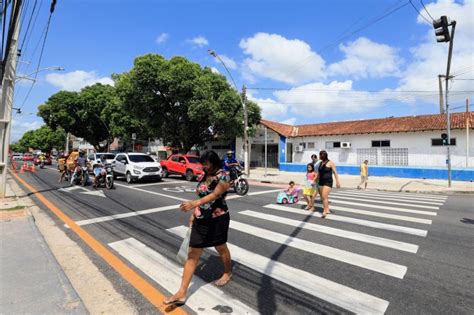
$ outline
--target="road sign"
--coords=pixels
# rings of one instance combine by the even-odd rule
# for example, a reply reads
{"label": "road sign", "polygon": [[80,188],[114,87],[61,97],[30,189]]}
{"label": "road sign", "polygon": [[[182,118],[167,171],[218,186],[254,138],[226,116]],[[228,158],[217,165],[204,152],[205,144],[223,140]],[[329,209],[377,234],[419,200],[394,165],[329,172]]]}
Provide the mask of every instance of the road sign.
{"label": "road sign", "polygon": [[136,133],[132,133],[132,140],[136,140]]}

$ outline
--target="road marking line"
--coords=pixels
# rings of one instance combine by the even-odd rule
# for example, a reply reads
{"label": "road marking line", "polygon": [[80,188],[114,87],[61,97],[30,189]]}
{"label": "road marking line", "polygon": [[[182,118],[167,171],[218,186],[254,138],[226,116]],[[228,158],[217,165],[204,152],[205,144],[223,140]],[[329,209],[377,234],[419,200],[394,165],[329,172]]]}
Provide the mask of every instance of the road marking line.
{"label": "road marking line", "polygon": [[300,220],[294,220],[285,218],[278,216],[255,212],[250,210],[240,211],[239,214],[251,216],[252,217],[287,225],[294,226],[300,228],[314,231],[335,236],[380,246],[412,253],[416,253],[418,249],[418,245],[408,243],[384,238],[361,233],[353,232],[336,228],[304,222]]}
{"label": "road marking line", "polygon": [[[98,241],[90,234],[78,225],[69,217],[39,192],[16,174],[9,172],[14,177],[35,196],[40,201],[60,219],[72,229],[93,251],[101,257],[117,272],[146,298],[151,303],[162,313],[169,313],[170,311],[169,307],[163,304],[165,296],[119,258],[115,255],[105,246]],[[177,315],[180,314],[188,314],[181,308],[176,308],[170,312]]]}
{"label": "road marking line", "polygon": [[[427,235],[427,231],[419,229],[389,224],[372,221],[365,220],[354,218],[341,216],[333,214],[331,214],[325,219],[336,221],[344,222],[373,228],[386,230],[409,234],[424,237]],[[310,212],[286,206],[269,204],[264,206],[266,208],[294,213],[301,215],[312,215],[316,217],[320,217],[323,215],[318,212]]]}
{"label": "road marking line", "polygon": [[411,202],[419,204],[425,204],[436,205],[440,206],[444,204],[444,202],[438,201],[440,202],[429,201],[411,200],[403,198],[390,197],[380,196],[371,196],[369,197],[368,195],[349,192],[343,192],[345,193],[337,192],[331,192],[331,196],[352,196],[369,199],[372,200],[383,200],[400,201]]}
{"label": "road marking line", "polygon": [[425,200],[440,201],[444,201],[448,198],[447,196],[437,195],[429,195],[420,193],[420,194],[409,193],[387,192],[382,192],[376,191],[366,192],[359,190],[343,190],[345,191],[353,193],[357,193],[369,195],[376,195],[394,197],[399,197],[409,199]]}
{"label": "road marking line", "polygon": [[151,186],[164,185],[168,184],[183,183],[187,183],[183,181],[168,181],[162,180],[164,181],[159,182],[143,184],[133,184],[133,187],[144,187]]}
{"label": "road marking line", "polygon": [[169,195],[147,190],[121,184],[114,184],[117,186],[124,187],[129,189],[143,192],[151,194],[169,198],[181,201],[187,201],[188,199],[177,197]]}
{"label": "road marking line", "polygon": [[[423,215],[436,216],[437,214],[436,212],[426,211],[417,210],[405,209],[396,207],[382,206],[363,203],[359,203],[346,201],[338,200],[332,200],[331,198],[330,203],[330,207],[331,209],[333,203],[343,204],[355,206],[360,206],[366,208],[371,208],[385,210],[401,212],[408,213],[420,214]],[[297,203],[300,204],[306,205],[306,203],[302,201],[301,201]]]}
{"label": "road marking line", "polygon": [[[389,302],[379,298],[312,274],[257,254],[229,243],[227,243],[232,256],[232,260],[254,270],[277,280],[297,289],[345,309],[351,312],[361,314],[384,314],[389,304]],[[166,230],[182,238],[185,236],[187,229],[184,225]],[[213,249],[208,251],[216,252]]]}
{"label": "road marking line", "polygon": [[373,202],[379,204],[395,205],[409,207],[409,208],[413,207],[427,209],[439,210],[439,206],[419,205],[414,204],[410,204],[399,202],[380,200],[372,200],[367,197],[367,198],[351,196],[343,196],[339,195],[331,194],[331,200],[354,200],[364,202]]}
{"label": "road marking line", "polygon": [[247,194],[243,196],[237,195],[233,195],[226,198],[226,200],[236,199],[239,198],[247,196],[251,196],[264,194],[278,192],[283,190],[281,189],[275,189],[271,190],[262,191],[247,193]]}
{"label": "road marking line", "polygon": [[129,212],[125,213],[117,214],[106,216],[99,217],[77,221],[76,220],[76,224],[80,226],[109,221],[119,219],[142,215],[145,215],[153,213],[177,209],[179,208],[179,205],[170,205],[172,206],[167,206],[154,208],[143,210]]}
{"label": "road marking line", "polygon": [[407,271],[407,267],[401,265],[362,255],[320,244],[289,236],[253,226],[231,220],[230,227],[238,231],[278,243],[317,255],[336,260],[359,267],[391,276],[396,278],[403,279]]}
{"label": "road marking line", "polygon": [[[178,290],[181,282],[183,267],[172,261],[146,245],[133,238],[127,239],[111,243],[108,245],[165,289],[172,294]],[[227,294],[211,283],[207,283],[197,276],[194,276],[189,286],[188,297],[185,304],[198,314],[221,314],[220,310],[214,308],[218,305],[226,308],[230,308],[234,314],[256,314],[257,312],[238,300]]]}

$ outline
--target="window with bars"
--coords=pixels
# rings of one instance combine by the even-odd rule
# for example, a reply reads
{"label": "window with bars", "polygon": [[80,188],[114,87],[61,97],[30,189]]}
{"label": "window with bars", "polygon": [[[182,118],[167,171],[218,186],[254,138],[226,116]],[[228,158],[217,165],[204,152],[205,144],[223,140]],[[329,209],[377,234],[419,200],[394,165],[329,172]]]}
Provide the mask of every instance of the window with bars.
{"label": "window with bars", "polygon": [[314,149],[315,147],[315,143],[313,142],[308,142],[307,144],[307,148],[310,149]]}
{"label": "window with bars", "polygon": [[357,158],[358,164],[361,164],[363,161],[368,160],[370,165],[376,165],[378,164],[377,153],[377,149],[369,148],[365,148],[363,149],[357,149]]}
{"label": "window with bars", "polygon": [[404,166],[408,165],[408,148],[382,148],[381,151],[382,165],[389,165]]}
{"label": "window with bars", "polygon": [[390,147],[390,140],[372,140],[372,147]]}

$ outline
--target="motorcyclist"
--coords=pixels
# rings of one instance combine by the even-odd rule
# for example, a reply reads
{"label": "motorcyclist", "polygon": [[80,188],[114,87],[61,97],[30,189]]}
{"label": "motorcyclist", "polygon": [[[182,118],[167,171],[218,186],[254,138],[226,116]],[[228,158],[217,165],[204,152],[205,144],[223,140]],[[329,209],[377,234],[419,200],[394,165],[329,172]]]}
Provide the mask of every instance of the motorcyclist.
{"label": "motorcyclist", "polygon": [[107,162],[106,159],[105,155],[102,155],[100,158],[100,164],[97,164],[95,168],[94,169],[94,182],[93,186],[95,189],[98,185],[101,174],[101,172],[105,167]]}
{"label": "motorcyclist", "polygon": [[240,165],[236,159],[234,157],[233,151],[229,151],[226,153],[226,157],[224,161],[224,170],[229,173],[231,180],[233,180],[237,178],[237,173],[235,169],[235,167],[241,166]]}
{"label": "motorcyclist", "polygon": [[75,167],[72,179],[75,179],[78,172],[79,170],[80,172],[82,167],[87,167],[87,160],[85,156],[83,151],[80,151],[78,156],[74,162],[75,162]]}
{"label": "motorcyclist", "polygon": [[43,168],[44,164],[46,158],[44,153],[40,153],[38,157],[38,160],[41,168],[42,166]]}

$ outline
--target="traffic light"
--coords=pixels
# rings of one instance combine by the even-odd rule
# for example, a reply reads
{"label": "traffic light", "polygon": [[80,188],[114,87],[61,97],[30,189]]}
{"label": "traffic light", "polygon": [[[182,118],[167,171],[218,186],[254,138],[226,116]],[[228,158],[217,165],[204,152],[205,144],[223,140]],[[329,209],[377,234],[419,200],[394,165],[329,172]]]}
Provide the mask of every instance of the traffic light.
{"label": "traffic light", "polygon": [[440,19],[433,21],[433,26],[435,30],[435,34],[436,36],[437,42],[449,42],[450,40],[450,36],[448,27],[449,25],[448,21],[447,16],[441,16]]}
{"label": "traffic light", "polygon": [[449,145],[448,140],[448,135],[445,133],[444,132],[441,136],[443,145]]}

